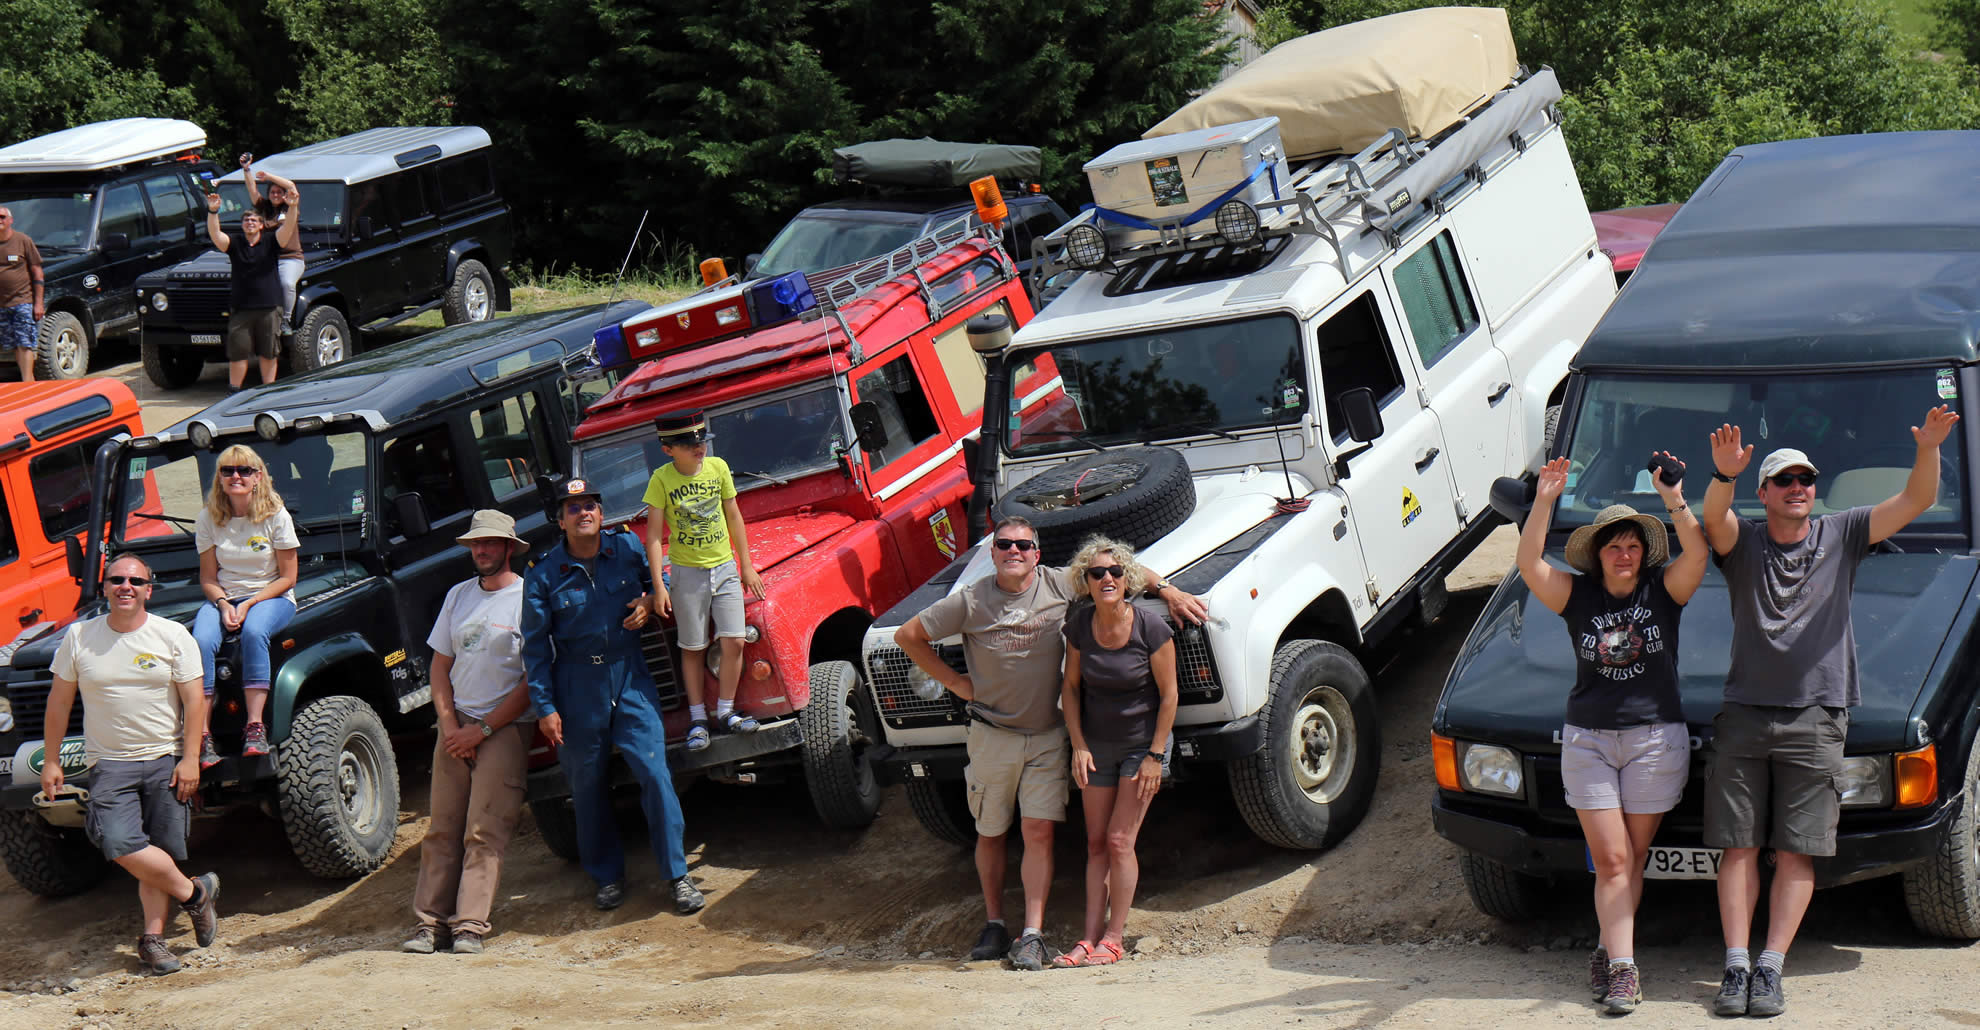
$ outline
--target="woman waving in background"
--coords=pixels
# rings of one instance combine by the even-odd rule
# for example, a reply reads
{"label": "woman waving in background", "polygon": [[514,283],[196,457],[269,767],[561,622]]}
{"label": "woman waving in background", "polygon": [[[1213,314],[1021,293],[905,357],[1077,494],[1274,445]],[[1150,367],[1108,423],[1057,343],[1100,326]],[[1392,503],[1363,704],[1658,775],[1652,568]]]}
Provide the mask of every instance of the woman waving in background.
{"label": "woman waving in background", "polygon": [[[193,634],[202,654],[207,697],[213,697],[217,653],[226,632],[239,632],[241,647],[241,674],[247,712],[241,756],[268,755],[267,733],[263,721],[271,675],[270,638],[288,625],[296,610],[294,594],[299,543],[291,517],[269,480],[266,465],[252,448],[236,444],[222,452],[206,503],[195,523],[195,539],[200,559],[200,586],[208,599],[195,616]],[[202,741],[201,767],[207,769],[221,760],[210,735],[210,701],[207,732]]]}

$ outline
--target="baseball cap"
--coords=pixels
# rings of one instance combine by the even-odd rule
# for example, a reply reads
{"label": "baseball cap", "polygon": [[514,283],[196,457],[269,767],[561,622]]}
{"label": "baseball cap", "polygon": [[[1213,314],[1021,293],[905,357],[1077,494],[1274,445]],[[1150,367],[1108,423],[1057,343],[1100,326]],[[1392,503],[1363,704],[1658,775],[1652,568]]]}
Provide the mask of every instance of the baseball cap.
{"label": "baseball cap", "polygon": [[1759,470],[1760,479],[1765,480],[1786,469],[1797,467],[1805,467],[1810,473],[1820,473],[1818,469],[1801,450],[1790,448],[1782,448],[1769,453],[1762,461]]}

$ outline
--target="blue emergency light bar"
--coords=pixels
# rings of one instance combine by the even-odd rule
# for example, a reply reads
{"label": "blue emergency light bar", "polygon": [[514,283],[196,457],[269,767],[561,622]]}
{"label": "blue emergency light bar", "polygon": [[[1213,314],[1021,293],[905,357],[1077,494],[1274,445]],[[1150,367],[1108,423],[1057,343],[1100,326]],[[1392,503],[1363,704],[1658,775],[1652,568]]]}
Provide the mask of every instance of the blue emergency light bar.
{"label": "blue emergency light bar", "polygon": [[698,294],[628,319],[618,327],[622,339],[610,344],[598,336],[600,363],[610,365],[612,355],[635,362],[688,347],[721,340],[801,317],[817,308],[817,300],[801,271]]}

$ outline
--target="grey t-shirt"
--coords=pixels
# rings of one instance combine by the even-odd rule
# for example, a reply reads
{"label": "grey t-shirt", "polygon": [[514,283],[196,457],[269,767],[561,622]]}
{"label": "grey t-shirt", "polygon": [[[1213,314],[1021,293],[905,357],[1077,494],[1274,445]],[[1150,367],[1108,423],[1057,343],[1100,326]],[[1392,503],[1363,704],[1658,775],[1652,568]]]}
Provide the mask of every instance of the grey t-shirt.
{"label": "grey t-shirt", "polygon": [[1739,518],[1739,535],[1731,552],[1715,558],[1728,582],[1733,621],[1733,640],[1724,700],[1748,705],[1853,707],[1861,702],[1851,612],[1851,598],[1859,562],[1868,554],[1870,507],[1860,507],[1810,520],[1810,532],[1799,544],[1781,545],[1771,541],[1764,524]]}
{"label": "grey t-shirt", "polygon": [[1064,722],[1058,703],[1064,654],[1062,631],[1067,603],[1071,595],[1063,569],[1036,567],[1029,587],[1014,593],[1003,590],[990,575],[937,601],[917,617],[932,641],[959,633],[964,637],[966,664],[974,688],[977,713],[995,726],[1028,733],[1057,729]]}
{"label": "grey t-shirt", "polygon": [[1096,608],[1084,605],[1066,620],[1065,634],[1067,643],[1080,652],[1081,731],[1088,741],[1139,747],[1152,743],[1161,698],[1151,667],[1151,656],[1172,639],[1175,633],[1165,621],[1134,607],[1134,621],[1127,642],[1117,650],[1101,646],[1092,633]]}

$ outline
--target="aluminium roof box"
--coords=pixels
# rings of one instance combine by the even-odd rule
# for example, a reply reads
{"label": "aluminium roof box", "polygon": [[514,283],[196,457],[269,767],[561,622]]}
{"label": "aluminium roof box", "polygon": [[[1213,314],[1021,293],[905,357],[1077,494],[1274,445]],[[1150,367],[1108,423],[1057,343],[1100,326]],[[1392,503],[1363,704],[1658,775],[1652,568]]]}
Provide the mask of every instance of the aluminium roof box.
{"label": "aluminium roof box", "polygon": [[895,139],[867,142],[833,150],[833,171],[839,180],[889,186],[939,188],[963,186],[986,175],[1005,181],[1038,179],[1042,168],[1039,148],[1026,146],[948,142],[925,137],[920,139]]}
{"label": "aluminium roof box", "polygon": [[[492,143],[489,134],[481,127],[379,127],[257,159],[253,168],[297,181],[339,181],[350,184],[372,180],[405,169],[488,147]],[[219,181],[240,181],[241,173],[237,168]]]}
{"label": "aluminium roof box", "polygon": [[1413,139],[1432,138],[1512,83],[1519,69],[1506,12],[1499,8],[1443,7],[1408,11],[1345,25],[1291,40],[1269,51],[1144,133],[1150,138],[1276,115],[1287,154],[1294,158],[1359,151],[1396,127]]}
{"label": "aluminium roof box", "polygon": [[205,131],[192,122],[177,119],[132,117],[83,125],[15,143],[0,150],[0,174],[61,173],[95,171],[159,159],[206,146]]}

